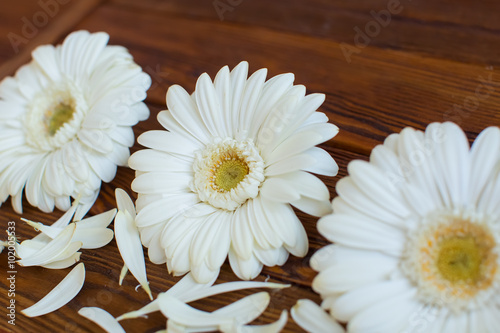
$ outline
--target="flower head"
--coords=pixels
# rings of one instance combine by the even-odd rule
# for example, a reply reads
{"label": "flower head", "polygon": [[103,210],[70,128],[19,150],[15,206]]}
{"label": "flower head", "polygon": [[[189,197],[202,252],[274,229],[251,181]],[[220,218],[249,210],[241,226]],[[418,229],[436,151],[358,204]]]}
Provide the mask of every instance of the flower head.
{"label": "flower head", "polygon": [[319,232],[334,243],[321,249],[311,258],[311,267],[320,272],[313,282],[313,287],[324,299],[323,305],[337,319],[348,323],[348,331],[374,330],[385,332],[464,332],[468,331],[495,332],[499,326],[500,282],[500,128],[493,127],[483,130],[470,149],[466,136],[459,127],[451,123],[433,123],[423,132],[406,127],[400,134],[393,134],[373,150],[369,162],[353,161],[348,166],[349,176],[339,181],[336,188],[339,196],[333,200],[333,214],[323,217],[318,224]]}
{"label": "flower head", "polygon": [[140,231],[143,244],[149,248],[150,259],[157,263],[166,262],[169,270],[178,276],[190,271],[199,282],[206,282],[218,275],[219,269],[228,255],[232,269],[240,278],[250,279],[258,275],[264,265],[271,266],[284,264],[290,253],[303,257],[309,248],[305,231],[290,205],[318,217],[330,212],[329,193],[325,185],[309,172],[332,176],[337,173],[337,165],[328,153],[314,146],[334,137],[338,130],[324,114],[316,111],[324,100],[324,94],[305,95],[305,87],[293,85],[293,74],[283,74],[266,81],[266,69],[261,69],[247,79],[248,64],[242,61],[231,73],[227,66],[221,69],[213,82],[206,73],[199,77],[192,97],[180,86],[171,86],[167,93],[167,110],[158,113],[158,120],[167,131],[149,131],[139,137],[138,142],[149,149],[136,152],[129,160],[129,165],[138,172],[131,188],[138,193],[136,223]]}
{"label": "flower head", "polygon": [[149,111],[142,101],[151,79],[133,61],[127,50],[118,46],[106,46],[109,36],[105,33],[90,33],[80,30],[69,35],[61,46],[44,45],[34,50],[32,62],[20,68],[14,77],[7,77],[0,84],[0,158],[3,162],[0,166],[0,203],[12,196],[13,207],[18,213],[22,213],[22,194],[24,188],[28,202],[46,212],[52,211],[55,206],[66,211],[70,206],[70,198],[80,197],[82,203],[92,204],[97,196],[102,181],[109,182],[115,177],[117,165],[126,166],[130,148],[135,141],[131,126],[148,117]]}

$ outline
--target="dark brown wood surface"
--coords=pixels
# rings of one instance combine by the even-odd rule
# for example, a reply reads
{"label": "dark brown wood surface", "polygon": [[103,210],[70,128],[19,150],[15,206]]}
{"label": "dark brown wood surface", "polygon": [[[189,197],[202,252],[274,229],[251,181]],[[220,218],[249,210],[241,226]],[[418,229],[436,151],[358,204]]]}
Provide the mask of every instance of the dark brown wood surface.
{"label": "dark brown wood surface", "polygon": [[[74,30],[105,31],[111,35],[110,43],[126,46],[139,64],[152,76],[153,82],[146,101],[151,111],[150,119],[134,127],[136,136],[147,130],[160,128],[155,115],[165,107],[165,92],[171,84],[179,84],[192,92],[198,76],[206,71],[213,77],[223,65],[233,67],[242,60],[249,60],[251,72],[263,67],[269,68],[269,77],[286,72],[295,72],[297,84],[304,84],[310,92],[326,93],[326,101],[321,108],[340,129],[340,135],[323,145],[339,163],[340,171],[337,177],[323,179],[335,197],[334,184],[346,174],[346,165],[353,159],[367,159],[372,148],[383,141],[386,136],[407,126],[424,129],[429,122],[453,120],[462,126],[472,141],[484,127],[500,124],[500,3],[496,1],[478,1],[361,0],[357,1],[323,0],[303,1],[227,0],[207,1],[185,0],[117,0],[103,1],[73,0],[3,1],[0,7],[0,78],[14,73],[18,66],[29,61],[30,51],[41,43],[60,43],[66,34]],[[35,268],[19,268],[16,278],[16,327],[8,326],[4,312],[8,302],[6,281],[7,259],[5,253],[0,254],[0,329],[17,332],[100,332],[99,328],[76,313],[82,306],[99,306],[116,316],[148,304],[146,293],[135,291],[136,281],[129,275],[122,286],[117,285],[122,263],[114,240],[100,250],[84,250],[82,258],[87,270],[86,283],[79,295],[65,307],[46,316],[30,319],[18,312],[40,299],[70,271]],[[309,236],[310,250],[305,258],[291,257],[283,267],[265,268],[257,279],[293,284],[290,289],[273,293],[270,307],[256,323],[261,324],[276,320],[283,309],[290,309],[299,298],[309,298],[320,303],[320,298],[310,288],[315,272],[308,267],[309,258],[315,250],[328,243],[315,230],[316,219],[298,212]],[[120,187],[129,191],[134,172],[126,168],[119,168],[115,179],[109,184],[103,184],[101,193],[90,214],[96,214],[115,207],[114,188]],[[165,291],[179,279],[168,275],[165,265],[154,265],[147,261],[148,276],[154,294]],[[154,332],[165,327],[165,320],[158,312],[147,319],[128,320],[121,323],[128,332]],[[0,209],[0,226],[4,229],[8,221],[16,221],[16,234],[22,239],[34,236],[36,232],[24,224],[7,201]],[[31,35],[23,35],[24,26],[42,12],[46,3],[58,4],[57,11]],[[210,311],[250,293],[245,290],[194,303],[198,308]],[[23,218],[48,222],[55,221],[62,213],[44,214],[33,208],[25,201]],[[225,263],[218,282],[237,279]],[[388,12],[387,7],[397,12],[382,19],[385,26],[374,25],[375,17]],[[17,47],[11,43],[12,32],[25,39]],[[290,318],[285,332],[301,331]],[[221,3],[232,9],[222,13],[214,8]],[[352,50],[348,60],[342,49]],[[361,30],[366,38],[355,40]],[[489,95],[478,99],[476,91]],[[132,150],[141,149],[137,144]]]}

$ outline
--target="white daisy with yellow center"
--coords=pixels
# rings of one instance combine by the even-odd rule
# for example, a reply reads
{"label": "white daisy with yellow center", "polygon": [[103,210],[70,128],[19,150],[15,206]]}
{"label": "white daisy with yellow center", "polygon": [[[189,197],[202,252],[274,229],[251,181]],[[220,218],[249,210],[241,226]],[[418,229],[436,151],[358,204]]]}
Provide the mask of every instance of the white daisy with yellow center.
{"label": "white daisy with yellow center", "polygon": [[500,324],[500,129],[496,127],[485,129],[477,138],[471,148],[462,130],[453,123],[433,123],[423,132],[408,128],[389,137],[372,151],[369,162],[353,161],[348,166],[349,176],[339,181],[336,187],[339,196],[333,200],[333,214],[323,217],[317,225],[320,233],[335,244],[326,246],[313,255],[310,265],[319,272],[312,286],[323,298],[323,306],[336,319],[347,324],[348,332],[497,332]]}
{"label": "white daisy with yellow center", "polygon": [[90,34],[87,30],[71,33],[60,46],[45,45],[34,49],[32,62],[20,68],[14,77],[7,77],[0,84],[0,203],[4,202],[10,194],[14,208],[17,212],[22,213],[22,194],[24,189],[28,203],[46,212],[52,211],[55,206],[66,211],[70,206],[71,197],[80,197],[80,202],[84,204],[78,217],[91,206],[97,196],[102,181],[109,182],[114,178],[117,166],[126,166],[129,155],[129,148],[135,142],[131,126],[149,117],[149,111],[143,102],[151,82],[149,76],[135,63],[127,50],[119,46],[107,46],[109,36],[105,33]]}
{"label": "white daisy with yellow center", "polygon": [[283,74],[266,81],[267,70],[261,69],[247,79],[248,63],[242,62],[230,72],[227,66],[221,69],[213,82],[206,73],[200,76],[192,96],[176,84],[167,91],[167,110],[158,113],[158,120],[167,131],[149,131],[139,137],[138,142],[150,149],[134,152],[129,161],[130,167],[138,171],[131,188],[138,193],[136,225],[139,229],[143,245],[149,248],[149,258],[156,263],[167,263],[168,270],[179,276],[190,271],[199,282],[206,282],[216,277],[227,256],[234,272],[242,279],[251,279],[258,275],[263,266],[283,265],[289,254],[304,256],[308,249],[308,241],[304,228],[289,204],[314,216],[321,216],[330,212],[329,193],[323,182],[309,172],[330,176],[337,174],[337,165],[327,152],[314,146],[334,137],[338,130],[324,114],[316,111],[324,100],[324,94],[305,95],[305,86],[293,86],[294,74]]}

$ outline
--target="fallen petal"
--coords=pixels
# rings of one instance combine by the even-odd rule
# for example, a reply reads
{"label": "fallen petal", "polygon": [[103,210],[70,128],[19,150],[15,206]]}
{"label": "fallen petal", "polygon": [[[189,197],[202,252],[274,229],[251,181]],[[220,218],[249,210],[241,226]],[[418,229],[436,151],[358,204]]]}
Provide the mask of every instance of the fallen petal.
{"label": "fallen petal", "polygon": [[239,328],[237,330],[238,333],[276,333],[280,332],[284,328],[287,323],[288,317],[288,312],[284,309],[281,314],[279,319],[275,322],[270,324],[264,325],[246,325]]}
{"label": "fallen petal", "polygon": [[124,319],[131,319],[140,317],[144,317],[148,314],[153,312],[160,311],[160,305],[159,307],[158,297],[157,299],[151,302],[145,306],[138,310],[129,312],[117,317],[117,320],[120,321]]}
{"label": "fallen petal", "polygon": [[246,324],[259,316],[267,307],[269,303],[270,297],[267,292],[260,292],[243,298],[231,304],[211,313],[202,311],[194,308],[177,299],[166,294],[160,294],[158,298],[160,309],[163,315],[181,325],[191,328],[203,328],[203,330],[224,330]]}
{"label": "fallen petal", "polygon": [[76,252],[71,256],[67,258],[60,260],[51,262],[51,263],[42,266],[42,267],[50,269],[62,269],[67,268],[71,266],[80,260],[81,252]]}
{"label": "fallen petal", "polygon": [[151,300],[153,299],[147,278],[143,249],[138,229],[135,225],[134,218],[126,211],[119,210],[115,218],[115,236],[119,251],[123,259],[125,264],[149,296]]}
{"label": "fallen petal", "polygon": [[247,289],[260,288],[281,289],[290,287],[290,285],[268,282],[246,281],[234,281],[216,285],[209,288],[204,288],[199,290],[195,290],[189,291],[182,295],[179,295],[179,299],[187,303],[220,294],[240,290]]}
{"label": "fallen petal", "polygon": [[52,239],[56,238],[64,229],[64,227],[51,226],[47,226],[39,222],[36,222],[23,218],[20,219],[25,222],[36,230],[49,237]]}
{"label": "fallen petal", "polygon": [[18,261],[17,263],[22,266],[30,266],[43,265],[49,263],[59,256],[66,248],[72,240],[76,227],[75,223],[71,223],[55,238],[49,242],[38,251],[27,257],[25,257]]}
{"label": "fallen petal", "polygon": [[115,318],[110,314],[106,311],[100,308],[96,307],[84,307],[79,310],[78,314],[94,322],[95,323],[107,332],[112,333],[125,333],[125,331]]}
{"label": "fallen petal", "polygon": [[77,228],[105,228],[109,226],[116,214],[117,210],[116,209],[112,209],[108,211],[82,220],[77,222]]}
{"label": "fallen petal", "polygon": [[[105,228],[77,228],[73,238],[74,241],[80,241],[83,243],[82,248],[85,249],[95,249],[100,248],[108,244],[112,240],[114,235],[113,230]],[[77,226],[81,222],[76,222]]]}
{"label": "fallen petal", "polygon": [[30,307],[21,311],[25,315],[28,317],[34,317],[43,315],[55,311],[69,302],[77,295],[83,286],[85,278],[85,268],[83,263],[80,263],[72,269],[64,279],[42,299]]}
{"label": "fallen petal", "polygon": [[260,292],[245,297],[239,300],[213,312],[212,311],[212,315],[215,315],[233,318],[237,325],[243,325],[250,322],[254,320],[263,313],[269,304],[270,300],[270,295],[266,292]]}
{"label": "fallen petal", "polygon": [[136,212],[134,204],[127,192],[120,188],[115,189],[115,195],[117,203],[118,210],[121,211],[127,211],[131,216],[135,218],[136,214]]}
{"label": "fallen petal", "polygon": [[344,333],[345,329],[323,310],[320,306],[308,299],[301,299],[291,308],[291,315],[295,322],[305,330],[312,333]]}
{"label": "fallen petal", "polygon": [[[224,293],[245,289],[262,288],[280,289],[290,287],[289,285],[268,282],[246,281],[237,281],[219,284],[212,287],[214,280],[206,284],[200,284],[196,282],[190,272],[164,293],[181,301],[187,303]],[[141,317],[153,312],[160,311],[160,308],[157,299],[140,309],[126,313],[118,317],[117,320],[129,319]]]}
{"label": "fallen petal", "polygon": [[125,277],[128,272],[128,267],[125,265],[123,265],[119,278],[119,285],[121,286],[123,281]]}

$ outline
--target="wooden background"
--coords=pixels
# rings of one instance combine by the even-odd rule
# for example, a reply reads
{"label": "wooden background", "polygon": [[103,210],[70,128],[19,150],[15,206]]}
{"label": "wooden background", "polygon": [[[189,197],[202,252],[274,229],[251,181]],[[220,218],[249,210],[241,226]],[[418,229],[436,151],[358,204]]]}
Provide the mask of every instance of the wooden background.
{"label": "wooden background", "polygon": [[[407,126],[424,129],[429,122],[452,120],[462,125],[471,140],[487,125],[500,125],[500,1],[443,1],[401,0],[396,15],[392,15],[385,26],[376,25],[373,14],[393,5],[397,0],[315,0],[311,1],[221,0],[212,1],[178,0],[78,0],[2,1],[0,12],[0,78],[13,74],[20,65],[29,61],[31,50],[39,44],[59,42],[73,30],[105,31],[111,35],[110,44],[124,45],[154,81],[146,99],[152,116],[135,127],[136,136],[146,130],[159,128],[155,115],[165,107],[165,93],[169,86],[177,82],[191,92],[199,75],[207,71],[212,77],[226,64],[232,68],[243,59],[249,61],[251,72],[263,67],[269,68],[269,77],[286,72],[295,72],[297,84],[304,84],[310,92],[326,93],[326,101],[321,108],[340,129],[340,135],[323,145],[339,163],[340,171],[336,178],[325,179],[333,198],[335,182],[346,174],[346,164],[353,159],[367,159],[372,148],[383,141],[386,136]],[[79,295],[59,311],[30,320],[18,312],[41,298],[70,271],[19,267],[16,282],[17,317],[14,332],[100,332],[99,328],[76,313],[81,306],[99,306],[116,316],[144,305],[149,301],[144,291],[135,292],[136,281],[129,275],[121,288],[117,283],[122,263],[114,241],[100,250],[84,250],[82,257],[87,269],[86,283]],[[294,286],[283,292],[272,293],[271,306],[256,323],[261,324],[276,320],[282,309],[289,309],[300,298],[321,299],[310,288],[315,272],[307,266],[311,253],[328,243],[315,230],[316,219],[299,213],[309,235],[310,250],[306,258],[292,258],[282,267],[265,268],[258,279],[289,283]],[[109,184],[103,184],[101,194],[90,214],[96,214],[115,207],[114,190],[117,186],[129,190],[133,172],[129,169],[119,168],[116,178]],[[121,322],[128,332],[154,332],[165,327],[165,319],[158,313],[146,318]],[[148,263],[147,270],[154,295],[167,289],[178,279],[169,276],[164,266]],[[6,280],[7,258],[4,252],[0,257],[0,329],[13,330],[6,322],[7,290]],[[17,221],[17,234],[22,240],[36,233],[25,225],[7,202],[0,209],[0,226],[4,228],[9,220]],[[195,303],[199,308],[211,311],[250,292],[238,292]],[[62,213],[44,214],[24,203],[24,217],[51,223]],[[219,282],[235,280],[227,262],[223,267]],[[291,332],[301,331],[290,318],[284,331]],[[25,39],[15,48],[8,38],[14,34]],[[369,35],[355,43],[356,29],[366,31]],[[348,62],[342,51],[342,47],[354,50]],[[36,23],[35,30],[24,28],[27,22]]]}

